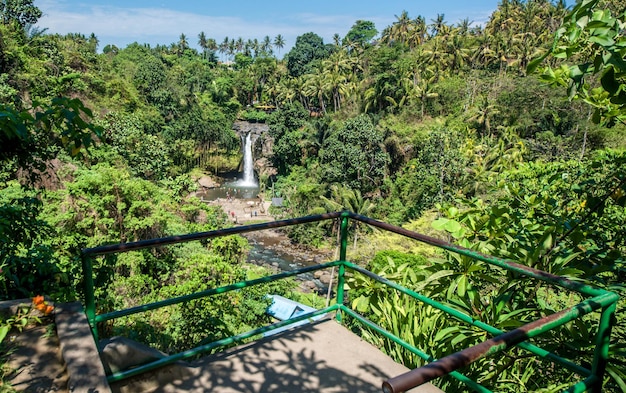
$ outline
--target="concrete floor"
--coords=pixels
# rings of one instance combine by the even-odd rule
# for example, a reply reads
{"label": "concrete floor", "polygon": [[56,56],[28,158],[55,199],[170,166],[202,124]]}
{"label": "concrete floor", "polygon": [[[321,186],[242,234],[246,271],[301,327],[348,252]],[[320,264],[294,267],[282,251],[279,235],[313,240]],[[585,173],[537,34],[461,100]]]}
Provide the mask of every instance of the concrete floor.
{"label": "concrete floor", "polygon": [[[136,379],[114,383],[111,387],[114,392],[155,392],[172,393],[176,392],[251,393],[287,392],[310,393],[326,393],[345,392],[380,393],[383,380],[407,371],[406,367],[396,363],[377,349],[332,320],[325,320],[317,323],[298,328],[252,343],[241,346],[220,354],[210,356],[195,362],[177,365],[140,376]],[[428,384],[410,391],[416,393],[434,393],[442,391],[432,385]]]}
{"label": "concrete floor", "polygon": [[[11,371],[7,379],[12,388],[19,392],[40,393],[47,393],[52,392],[67,393],[68,378],[60,351],[58,339],[52,325],[29,327],[20,332],[14,332],[8,336],[9,346],[8,366]],[[0,383],[0,392],[4,390]]]}

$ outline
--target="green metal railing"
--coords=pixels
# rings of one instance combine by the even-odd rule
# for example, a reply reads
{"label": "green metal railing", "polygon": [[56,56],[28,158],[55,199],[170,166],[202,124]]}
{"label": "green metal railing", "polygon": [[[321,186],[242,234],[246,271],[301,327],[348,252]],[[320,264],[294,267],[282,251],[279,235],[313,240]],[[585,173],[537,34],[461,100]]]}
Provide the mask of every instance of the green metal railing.
{"label": "green metal railing", "polygon": [[[296,323],[318,315],[335,312],[337,321],[341,322],[344,313],[430,363],[383,382],[382,390],[386,393],[402,392],[445,375],[458,379],[477,392],[491,392],[457,371],[482,357],[495,354],[513,346],[517,346],[539,357],[561,365],[585,378],[569,387],[566,392],[600,391],[609,353],[609,342],[616,305],[619,298],[617,294],[499,258],[494,257],[350,212],[336,212],[325,214],[199,233],[84,249],[82,253],[85,288],[85,311],[93,332],[94,340],[98,340],[97,324],[118,318],[277,280],[323,269],[338,267],[336,301],[334,305],[319,310],[207,344],[124,371],[113,373],[107,377],[110,382],[117,381],[248,339],[271,330]],[[93,256],[124,252],[153,247],[256,231],[335,219],[340,219],[339,260],[238,283],[126,309],[102,314],[96,314],[93,275]],[[504,269],[574,291],[589,298],[574,306],[532,322],[510,331],[504,332],[454,308],[436,301],[346,261],[348,223],[351,219],[420,241],[430,245],[473,258]],[[477,345],[439,359],[434,359],[420,348],[416,348],[360,315],[344,304],[344,284],[347,271],[357,272],[446,313],[458,320],[484,330],[494,337]],[[587,368],[528,342],[533,338],[597,310],[601,312],[595,342],[596,347],[591,368]]]}

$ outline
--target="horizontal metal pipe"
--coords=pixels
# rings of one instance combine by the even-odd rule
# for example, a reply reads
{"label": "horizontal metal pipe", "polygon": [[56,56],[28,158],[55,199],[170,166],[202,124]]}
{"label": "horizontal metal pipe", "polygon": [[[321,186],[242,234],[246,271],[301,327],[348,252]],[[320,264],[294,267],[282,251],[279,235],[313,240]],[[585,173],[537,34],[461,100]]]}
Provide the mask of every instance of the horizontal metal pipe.
{"label": "horizontal metal pipe", "polygon": [[502,268],[547,282],[558,285],[589,296],[596,296],[609,292],[604,290],[581,283],[570,280],[566,278],[533,268],[505,259],[491,256],[432,237],[421,234],[396,226],[350,212],[349,217],[361,222],[389,231],[441,248],[485,262]]}
{"label": "horizontal metal pipe", "polygon": [[589,388],[594,385],[597,379],[596,377],[592,375],[584,380],[577,383],[566,390],[562,393],[582,393],[588,391]]}
{"label": "horizontal metal pipe", "polygon": [[[435,359],[418,348],[411,345],[405,341],[389,332],[378,325],[343,305],[341,305],[340,309],[363,324],[375,330],[375,331],[423,359],[431,362],[435,360]],[[456,371],[452,371],[449,375],[464,383],[475,391],[481,393],[492,393],[492,391],[483,387],[466,376]]]}
{"label": "horizontal metal pipe", "polygon": [[209,351],[216,348],[239,342],[274,329],[286,326],[320,315],[335,311],[339,308],[336,304],[329,307],[302,315],[294,318],[252,330],[247,332],[210,343],[173,355],[124,371],[115,373],[107,377],[108,382],[113,382],[122,380],[149,371],[171,364],[177,361],[187,359]]}
{"label": "horizontal metal pipe", "polygon": [[[505,332],[479,320],[475,319],[469,315],[425,296],[369,271],[347,262],[346,266],[377,281],[416,299],[450,315],[460,321],[469,324],[494,335],[499,335]],[[583,376],[589,376],[592,371],[569,360],[552,353],[531,343],[521,342],[518,346],[536,355],[558,363]]]}
{"label": "horizontal metal pipe", "polygon": [[196,240],[200,240],[243,233],[276,228],[300,224],[311,223],[340,217],[342,212],[334,212],[297,218],[275,221],[264,223],[228,228],[218,230],[152,239],[126,243],[101,246],[93,248],[87,248],[82,250],[82,254],[87,255],[100,255],[104,254],[129,251],[152,247],[179,243]]}
{"label": "horizontal metal pipe", "polygon": [[338,261],[323,264],[310,266],[294,270],[252,280],[244,281],[218,288],[215,288],[187,295],[146,304],[126,309],[98,315],[95,318],[95,322],[101,322],[155,309],[205,297],[223,293],[281,279],[287,278],[301,274],[336,266],[342,263]]}
{"label": "horizontal metal pipe", "polygon": [[[475,346],[433,362],[423,367],[389,380],[383,385],[387,392],[398,391],[388,383],[420,370],[429,375],[434,371],[439,372],[442,367],[455,366],[448,371],[454,376],[466,377],[454,370],[468,359],[467,365],[480,357],[498,352],[512,345],[517,345],[533,353],[561,364],[573,371],[588,377],[591,371],[574,363],[524,341],[530,337],[563,324],[579,316],[571,316],[578,313],[581,315],[616,301],[617,295],[613,293],[519,264],[512,261],[487,255],[431,237],[427,236],[350,212],[344,211],[271,222],[177,236],[83,249],[81,254],[88,256],[136,250],[146,248],[225,236],[346,217],[450,251],[473,258],[504,269],[594,297],[585,301],[574,307],[530,323],[512,331],[505,333],[468,315],[419,294],[347,262],[339,261],[304,268],[254,280],[245,281],[222,287],[96,316],[95,321],[100,322],[183,302],[247,287],[333,266],[346,266],[447,313],[458,319],[491,333],[500,335]],[[237,342],[280,326],[284,326],[307,318],[308,314],[292,320],[254,330],[218,341],[166,358],[171,360],[164,364],[160,364],[164,359],[148,364],[152,369],[205,352],[217,347]],[[335,305],[312,315],[318,315],[324,311],[342,310],[360,320],[358,314],[344,306]],[[590,377],[570,388],[572,392],[577,392],[595,381],[594,377]],[[119,374],[122,379],[148,370],[142,366]],[[520,328],[530,330],[519,333]],[[409,379],[414,382],[412,375]]]}
{"label": "horizontal metal pipe", "polygon": [[547,316],[463,350],[416,369],[390,379],[384,382],[384,391],[390,393],[403,392],[468,365],[482,357],[500,352],[512,346],[539,335],[607,305],[616,302],[618,298],[613,292],[583,301],[575,306]]}

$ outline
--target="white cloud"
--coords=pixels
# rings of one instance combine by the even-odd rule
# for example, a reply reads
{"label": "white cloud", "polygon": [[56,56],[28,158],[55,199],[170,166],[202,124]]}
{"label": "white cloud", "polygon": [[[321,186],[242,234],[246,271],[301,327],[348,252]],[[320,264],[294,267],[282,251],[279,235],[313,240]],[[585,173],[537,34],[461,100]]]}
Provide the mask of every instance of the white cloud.
{"label": "white cloud", "polygon": [[[157,8],[123,8],[95,6],[87,9],[75,10],[43,9],[45,14],[38,24],[48,28],[50,32],[59,33],[78,32],[88,34],[92,32],[96,35],[121,39],[139,40],[143,39],[151,41],[155,38],[168,37],[175,40],[181,33],[190,34],[196,34],[203,30],[210,36],[217,35],[222,36],[223,32],[227,31],[232,35],[247,35],[253,30],[260,30],[265,26],[256,26],[252,27],[239,18],[229,17],[213,17]],[[160,42],[166,44],[170,42]]]}
{"label": "white cloud", "polygon": [[[362,14],[363,10],[355,9],[354,13],[362,13],[358,16],[346,12],[339,14],[322,14],[314,12],[302,13],[277,12],[272,16],[272,20],[264,20],[255,14],[247,18],[240,16],[213,16],[200,13],[177,11],[170,8],[160,7],[158,1],[149,7],[126,7],[90,4],[86,2],[78,4],[73,0],[39,0],[37,6],[45,13],[38,23],[39,27],[48,28],[48,32],[63,34],[70,33],[95,34],[99,39],[102,47],[107,44],[114,44],[122,48],[133,42],[168,45],[176,41],[183,32],[192,46],[196,46],[198,34],[202,31],[208,36],[220,42],[225,37],[251,39],[262,39],[266,34],[272,38],[279,34],[283,35],[287,44],[280,53],[285,54],[295,43],[297,36],[311,31],[323,37],[324,42],[331,43],[335,33],[343,37],[358,19],[373,21],[379,32],[396,20],[393,12],[368,17]],[[461,9],[445,14],[447,23],[455,23],[467,16],[476,24],[484,24],[491,12],[474,9],[469,12]],[[430,24],[430,17],[426,16],[426,22]],[[418,12],[412,12],[411,16],[417,16]]]}
{"label": "white cloud", "polygon": [[280,21],[251,21],[240,17],[226,16],[214,16],[183,12],[165,8],[126,8],[97,5],[85,5],[69,8],[66,2],[58,0],[44,0],[38,6],[45,13],[38,23],[38,27],[47,28],[49,33],[81,33],[87,35],[94,33],[99,39],[102,45],[113,44],[123,47],[132,42],[167,45],[178,40],[181,33],[186,35],[190,43],[195,46],[198,34],[203,30],[208,37],[214,38],[219,42],[225,37],[242,37],[246,39],[261,39],[268,34],[272,39],[279,34],[286,38],[288,48],[283,48],[283,53],[294,44],[297,36],[312,31],[324,38],[325,42],[329,42],[334,33],[344,36],[357,18],[345,15],[327,15],[311,14],[283,15]]}

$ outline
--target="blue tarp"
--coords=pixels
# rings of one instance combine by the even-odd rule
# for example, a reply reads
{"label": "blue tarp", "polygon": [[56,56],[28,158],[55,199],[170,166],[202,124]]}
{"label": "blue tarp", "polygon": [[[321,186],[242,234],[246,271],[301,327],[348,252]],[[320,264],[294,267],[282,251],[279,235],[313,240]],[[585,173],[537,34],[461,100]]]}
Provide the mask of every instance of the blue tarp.
{"label": "blue tarp", "polygon": [[[296,317],[300,315],[316,311],[316,309],[278,295],[267,295],[273,300],[272,304],[268,307],[267,312],[268,314],[281,321]],[[315,317],[305,320],[280,328],[274,329],[265,333],[264,336],[268,336],[288,329],[308,323],[313,320],[317,320],[323,317],[323,314]]]}

